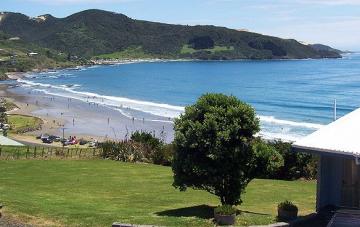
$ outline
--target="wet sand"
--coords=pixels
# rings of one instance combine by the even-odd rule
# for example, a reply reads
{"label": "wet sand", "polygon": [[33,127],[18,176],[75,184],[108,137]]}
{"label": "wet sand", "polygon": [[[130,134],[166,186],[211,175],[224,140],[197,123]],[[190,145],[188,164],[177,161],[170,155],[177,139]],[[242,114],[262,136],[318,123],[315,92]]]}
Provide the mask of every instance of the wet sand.
{"label": "wet sand", "polygon": [[89,103],[78,100],[49,95],[45,95],[41,93],[31,92],[24,93],[20,88],[2,85],[0,86],[0,95],[9,99],[17,105],[19,109],[11,111],[12,114],[21,114],[35,116],[40,118],[45,122],[41,130],[29,133],[29,135],[37,135],[43,133],[48,133],[61,136],[64,128],[65,137],[74,136],[78,138],[95,139],[101,141],[109,139],[121,140],[129,138],[134,131],[145,131],[154,133],[158,137],[169,143],[173,140],[173,122],[161,122],[144,119],[135,119],[125,116],[118,111],[99,104]]}

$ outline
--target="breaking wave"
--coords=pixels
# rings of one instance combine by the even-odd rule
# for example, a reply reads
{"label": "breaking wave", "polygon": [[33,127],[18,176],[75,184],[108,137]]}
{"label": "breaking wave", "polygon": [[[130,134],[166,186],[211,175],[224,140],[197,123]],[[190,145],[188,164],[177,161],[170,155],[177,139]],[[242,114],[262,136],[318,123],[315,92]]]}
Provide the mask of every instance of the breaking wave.
{"label": "breaking wave", "polygon": [[[170,119],[178,117],[186,109],[182,106],[178,106],[161,103],[157,103],[148,101],[144,101],[121,97],[97,94],[97,93],[75,90],[81,87],[80,85],[76,84],[53,85],[44,83],[39,83],[23,79],[18,79],[18,82],[24,87],[32,88],[43,93],[56,96],[75,99],[86,102],[95,103],[115,109],[127,117],[132,118],[133,116],[126,111],[123,111],[129,109],[161,117],[170,118],[167,120],[154,120],[152,121],[170,122]],[[323,125],[314,123],[291,121],[292,120],[279,119],[273,116],[258,115],[261,123],[261,131],[259,135],[267,139],[280,139],[288,141],[294,141],[322,127]]]}

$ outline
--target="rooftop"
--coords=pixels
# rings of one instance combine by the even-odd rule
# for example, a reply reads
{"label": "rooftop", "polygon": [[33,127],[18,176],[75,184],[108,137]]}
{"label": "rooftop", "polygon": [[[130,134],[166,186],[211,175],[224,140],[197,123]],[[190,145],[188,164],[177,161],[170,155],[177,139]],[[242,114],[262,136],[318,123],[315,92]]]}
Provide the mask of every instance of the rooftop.
{"label": "rooftop", "polygon": [[0,145],[9,146],[22,146],[24,145],[14,140],[8,138],[4,136],[0,135]]}
{"label": "rooftop", "polygon": [[295,150],[310,151],[325,153],[330,153],[337,154],[348,155],[356,157],[360,157],[360,108],[344,116],[304,138],[297,141],[292,145]]}

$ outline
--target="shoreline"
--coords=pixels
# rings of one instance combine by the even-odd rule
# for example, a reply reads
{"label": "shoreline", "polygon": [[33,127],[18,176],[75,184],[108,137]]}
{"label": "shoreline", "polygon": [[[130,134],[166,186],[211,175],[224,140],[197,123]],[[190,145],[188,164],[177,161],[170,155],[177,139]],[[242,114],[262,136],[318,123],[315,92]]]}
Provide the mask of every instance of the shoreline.
{"label": "shoreline", "polygon": [[89,140],[105,141],[106,140],[120,140],[129,139],[132,133],[136,131],[145,131],[150,132],[159,138],[163,139],[166,143],[170,143],[173,139],[173,122],[159,122],[146,119],[131,119],[124,115],[120,112],[105,106],[93,103],[87,103],[79,100],[52,95],[47,95],[34,92],[27,92],[16,86],[0,85],[0,95],[8,99],[20,108],[8,112],[11,114],[19,114],[37,117],[43,120],[42,129],[19,135],[12,136],[16,139],[32,143],[40,142],[34,136],[46,133],[62,137],[62,128],[64,128],[65,138],[75,135],[78,139],[83,138]]}
{"label": "shoreline", "polygon": [[219,62],[254,61],[291,61],[304,60],[302,61],[311,60],[327,60],[340,59],[344,58],[344,56],[353,54],[357,54],[359,52],[350,52],[341,54],[341,57],[337,58],[328,57],[318,58],[286,58],[252,59],[247,58],[241,59],[213,59],[215,60],[209,59],[194,59],[182,58],[176,59],[168,58],[170,59],[164,58],[147,58],[141,59],[143,58],[133,59],[90,59],[88,64],[78,65],[70,67],[59,68],[55,68],[34,69],[30,71],[24,72],[5,72],[5,74],[8,78],[8,80],[14,80],[23,78],[25,74],[32,73],[38,73],[55,71],[68,70],[77,70],[83,67],[102,66],[111,65],[128,64],[145,63],[168,62],[187,62],[192,61],[199,62],[197,61],[210,62]]}

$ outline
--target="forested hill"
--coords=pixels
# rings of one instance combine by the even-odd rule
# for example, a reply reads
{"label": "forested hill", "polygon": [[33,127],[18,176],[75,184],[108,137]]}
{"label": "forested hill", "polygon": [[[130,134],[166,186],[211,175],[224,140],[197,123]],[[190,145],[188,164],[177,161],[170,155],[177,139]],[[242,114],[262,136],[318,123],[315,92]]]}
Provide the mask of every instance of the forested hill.
{"label": "forested hill", "polygon": [[318,50],[308,45],[304,45],[295,40],[278,38],[259,34],[220,27],[210,26],[190,26],[165,24],[132,19],[124,15],[100,10],[86,10],[64,18],[56,18],[50,15],[45,15],[34,18],[29,17],[23,14],[6,12],[0,14],[0,31],[44,47],[78,56],[90,58],[96,56],[101,58],[112,57],[140,57],[184,58],[205,59],[273,59],[316,58],[335,58],[340,57],[339,53],[329,50]]}

